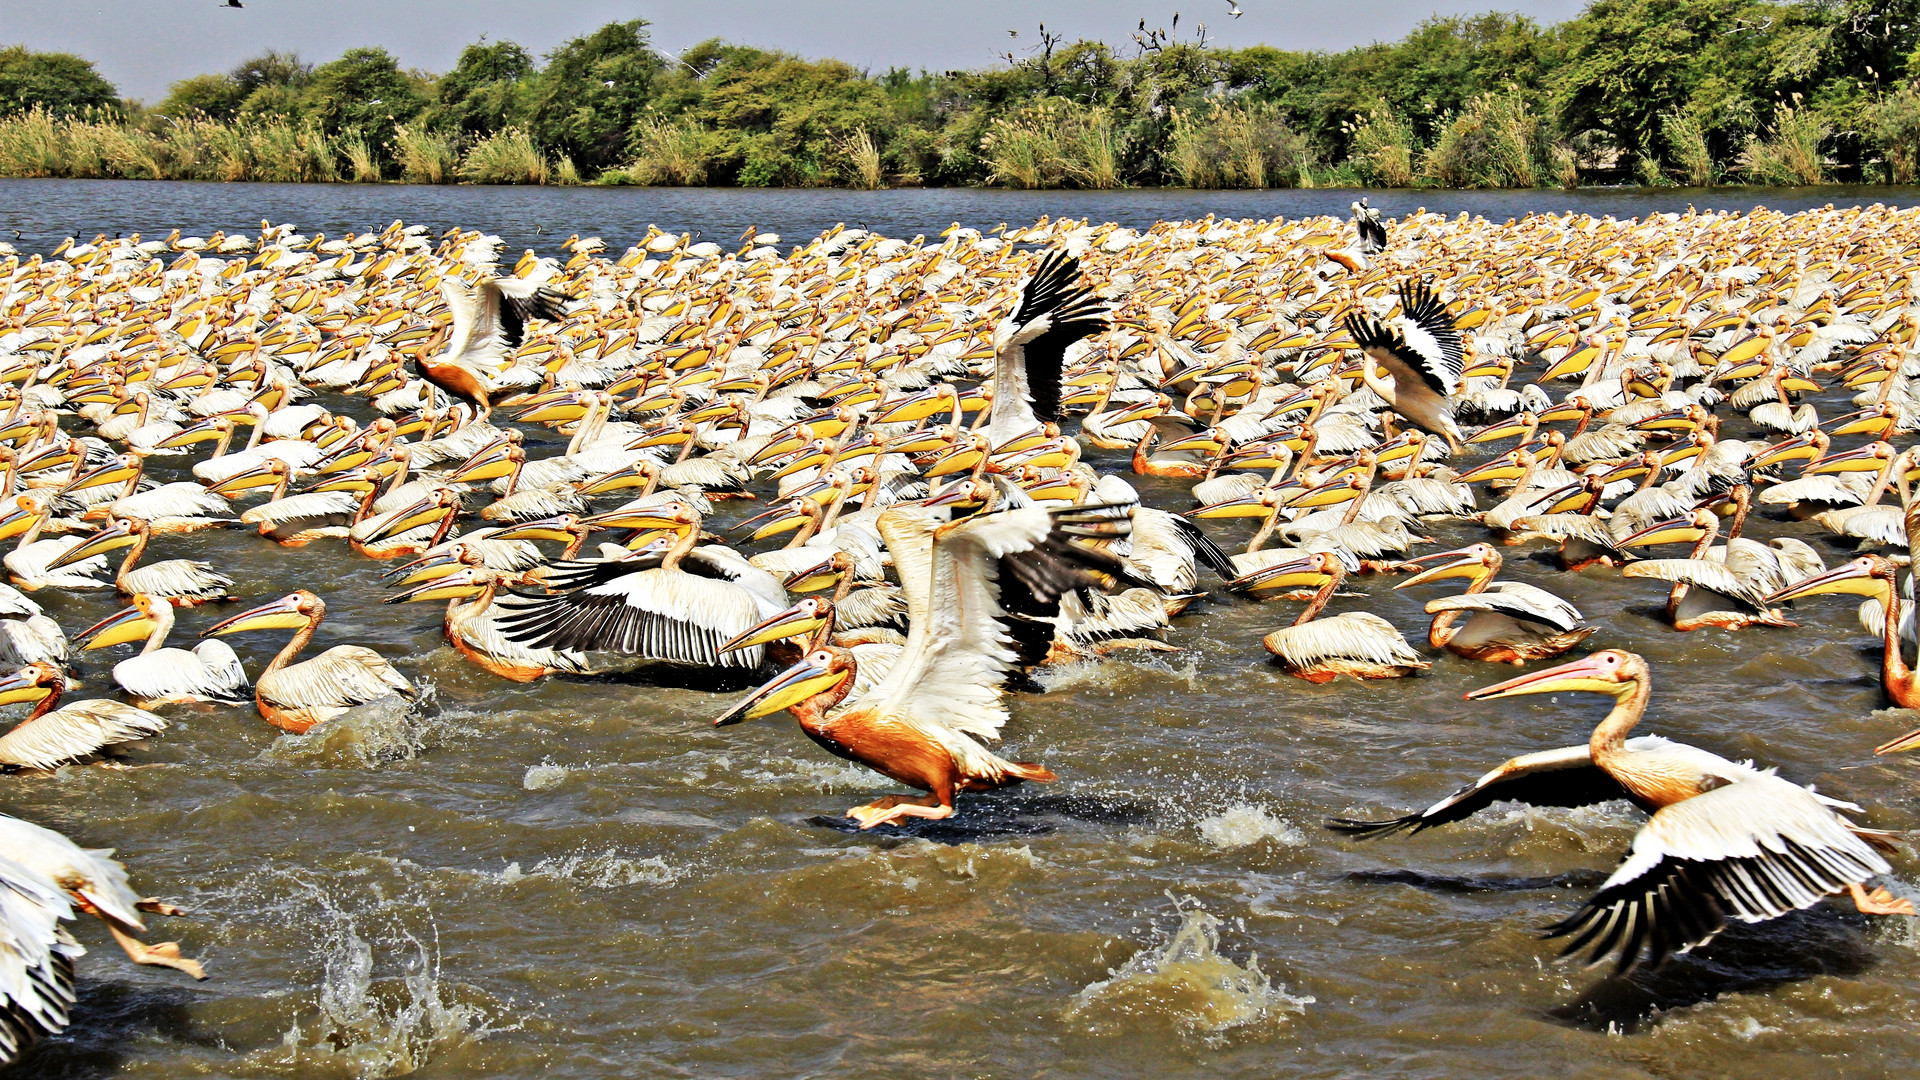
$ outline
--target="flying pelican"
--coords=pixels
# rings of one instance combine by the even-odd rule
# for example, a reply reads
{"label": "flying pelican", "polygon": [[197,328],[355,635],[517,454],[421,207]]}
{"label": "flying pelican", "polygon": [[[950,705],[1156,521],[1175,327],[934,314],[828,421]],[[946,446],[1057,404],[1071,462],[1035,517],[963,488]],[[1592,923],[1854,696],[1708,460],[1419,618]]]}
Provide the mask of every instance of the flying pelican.
{"label": "flying pelican", "polygon": [[0,1067],[12,1063],[39,1037],[59,1033],[70,1023],[70,1011],[76,1000],[73,962],[86,951],[60,924],[73,918],[73,905],[63,890],[44,875],[5,856],[0,856],[0,955],[7,957],[0,969]]}
{"label": "flying pelican", "polygon": [[1403,677],[1432,666],[1410,647],[1399,631],[1381,617],[1365,612],[1345,612],[1324,620],[1315,621],[1349,571],[1338,554],[1331,552],[1315,552],[1248,575],[1274,587],[1306,585],[1319,587],[1294,623],[1266,635],[1262,643],[1288,673],[1313,683],[1326,683],[1343,674],[1362,679]]}
{"label": "flying pelican", "polygon": [[1070,543],[1100,520],[1074,512],[1028,507],[945,523],[941,510],[901,505],[881,514],[877,524],[892,553],[909,606],[908,643],[883,680],[855,704],[841,708],[857,678],[858,662],[850,649],[831,645],[815,647],[797,664],[746,697],[714,723],[726,725],[788,709],[813,741],[837,756],[863,764],[899,782],[930,793],[925,797],[889,796],[847,811],[863,829],[916,817],[939,819],[953,816],[956,792],[991,790],[1026,780],[1051,781],[1056,775],[1039,764],[1003,760],[974,741],[996,739],[1007,718],[1000,684],[1015,658],[1003,623],[998,561],[1012,559],[1021,588],[1057,592],[1077,583],[1081,567],[1118,566],[1111,558]]}
{"label": "flying pelican", "polygon": [[303,589],[220,622],[202,633],[202,638],[262,629],[293,629],[297,632],[255,681],[257,708],[266,721],[297,735],[354,707],[395,695],[411,699],[415,692],[412,684],[375,651],[358,645],[338,645],[300,664],[291,662],[308,645],[327,611],[323,600]]}
{"label": "flying pelican", "polygon": [[762,662],[760,647],[722,653],[720,646],[788,605],[780,579],[754,566],[733,549],[718,545],[698,546],[702,517],[689,505],[678,499],[603,516],[594,523],[607,527],[671,530],[675,538],[654,560],[592,561],[556,566],[544,581],[558,596],[504,603],[496,624],[506,639],[530,647],[584,652],[613,651],[652,660],[707,666],[754,668]]}
{"label": "flying pelican", "polygon": [[27,717],[0,739],[0,764],[47,770],[91,756],[108,747],[157,735],[168,725],[163,718],[139,708],[106,699],[92,699],[72,703],[55,710],[68,684],[63,671],[53,663],[29,663],[0,682],[0,704],[37,702]]}
{"label": "flying pelican", "polygon": [[[1487,543],[1476,543],[1465,548],[1411,559],[1402,565],[1410,568],[1440,559],[1452,560],[1423,570],[1393,586],[1397,590],[1446,578],[1463,577],[1470,581],[1465,593],[1428,602],[1423,610],[1435,616],[1428,635],[1431,645],[1471,659],[1517,664],[1562,655],[1598,630],[1585,624],[1577,608],[1546,590],[1520,582],[1494,582],[1504,563],[1499,551]],[[1455,622],[1465,613],[1465,622]]]}
{"label": "flying pelican", "polygon": [[[1444,436],[1455,453],[1462,449],[1462,435],[1454,419],[1451,396],[1458,392],[1463,364],[1462,338],[1444,304],[1425,283],[1402,282],[1399,289],[1403,318],[1391,328],[1358,313],[1348,314],[1344,326],[1364,355],[1360,367],[1363,383],[1413,426],[1432,435]],[[1385,367],[1393,382],[1382,382],[1374,368],[1374,363]]]}
{"label": "flying pelican", "polygon": [[1589,964],[1618,949],[1617,973],[1702,945],[1723,930],[1730,918],[1754,924],[1815,904],[1825,895],[1846,891],[1863,913],[1913,915],[1914,907],[1879,888],[1868,894],[1862,884],[1891,869],[1877,850],[1892,850],[1892,834],[1856,827],[1835,810],[1860,810],[1762,770],[1656,736],[1625,737],[1641,720],[1651,693],[1650,671],[1639,654],[1611,650],[1467,693],[1467,700],[1561,692],[1604,693],[1615,702],[1586,745],[1528,754],[1510,760],[1421,813],[1384,821],[1333,820],[1329,826],[1364,838],[1420,830],[1465,819],[1501,800],[1545,806],[1587,806],[1626,798],[1653,816],[1635,837],[1627,858],[1578,912],[1549,929],[1549,937],[1573,936],[1562,956],[1590,949]]}
{"label": "flying pelican", "polygon": [[429,357],[424,347],[413,354],[420,376],[451,397],[475,407],[477,419],[487,419],[491,408],[490,378],[524,340],[525,322],[534,319],[564,319],[560,294],[533,281],[514,277],[492,277],[475,286],[454,273],[441,278],[440,289],[453,321],[444,353]]}
{"label": "flying pelican", "polygon": [[143,898],[130,887],[125,866],[111,857],[111,849],[82,849],[62,834],[0,813],[0,850],[6,853],[5,857],[39,874],[65,892],[80,910],[99,917],[133,963],[174,968],[200,979],[207,978],[199,962],[181,956],[177,942],[147,944],[137,939],[147,931],[138,912],[176,916],[184,913],[179,909],[151,898]]}
{"label": "flying pelican", "polygon": [[139,707],[148,709],[167,704],[210,702],[239,705],[246,701],[249,681],[236,653],[224,641],[203,640],[192,650],[162,647],[175,624],[173,605],[164,598],[136,592],[130,599],[130,605],[89,628],[80,635],[83,651],[139,641],[145,642],[139,654],[116,663],[112,677]]}
{"label": "flying pelican", "polygon": [[1022,290],[1020,300],[1013,313],[994,328],[995,378],[988,434],[994,452],[1003,452],[1009,443],[1040,428],[1042,420],[1058,420],[1062,358],[1069,344],[1105,329],[1106,305],[1092,289],[1078,283],[1080,262],[1061,247],[1042,256]]}
{"label": "flying pelican", "polygon": [[115,585],[122,595],[145,593],[181,606],[190,606],[229,598],[232,580],[214,570],[210,563],[184,559],[165,560],[136,568],[152,536],[151,526],[144,518],[120,517],[51,562],[52,570],[84,562],[89,557],[122,547],[129,548],[115,577]]}

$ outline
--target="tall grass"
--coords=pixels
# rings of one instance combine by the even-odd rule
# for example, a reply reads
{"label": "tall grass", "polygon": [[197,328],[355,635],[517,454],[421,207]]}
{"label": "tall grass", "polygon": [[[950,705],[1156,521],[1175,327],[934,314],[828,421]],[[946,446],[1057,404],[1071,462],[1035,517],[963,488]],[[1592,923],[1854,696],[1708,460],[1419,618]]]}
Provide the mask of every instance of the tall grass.
{"label": "tall grass", "polygon": [[508,128],[478,140],[466,154],[460,166],[460,176],[464,179],[483,184],[546,184],[552,174],[552,166],[523,129]]}
{"label": "tall grass", "polygon": [[419,184],[445,184],[455,182],[460,166],[460,139],[456,134],[415,127],[401,127],[396,130],[392,148],[404,182]]}
{"label": "tall grass", "polygon": [[341,152],[345,158],[351,183],[376,183],[382,180],[382,170],[373,148],[363,136],[356,134],[341,139],[339,145]]}
{"label": "tall grass", "polygon": [[1775,186],[1793,186],[1822,184],[1828,182],[1827,161],[1820,153],[1820,145],[1832,132],[1832,128],[1814,112],[1800,107],[1801,97],[1795,93],[1791,104],[1782,104],[1777,111],[1771,136],[1764,138],[1757,134],[1750,135],[1740,159],[1740,167],[1750,182]]}
{"label": "tall grass", "polygon": [[1173,138],[1167,158],[1172,171],[1184,186],[1196,188],[1252,188],[1311,186],[1306,137],[1293,129],[1272,104],[1215,103],[1204,118],[1175,113]]}
{"label": "tall grass", "polygon": [[693,186],[707,183],[712,155],[719,145],[715,134],[690,123],[677,123],[655,118],[645,121],[636,127],[632,137],[635,158],[625,171],[626,179],[634,183],[655,186]]}
{"label": "tall grass", "polygon": [[1702,187],[1712,183],[1716,176],[1717,168],[1708,146],[1704,129],[1696,117],[1682,113],[1664,115],[1661,119],[1661,133],[1676,167],[1678,181],[1689,187]]}
{"label": "tall grass", "polygon": [[1414,159],[1418,149],[1413,131],[1405,121],[1388,109],[1375,109],[1342,126],[1349,141],[1348,164],[1361,182],[1366,185],[1398,188],[1411,187],[1415,182]]}
{"label": "tall grass", "polygon": [[1517,94],[1488,94],[1477,96],[1448,123],[1422,161],[1421,178],[1440,186],[1466,188],[1534,188],[1555,177],[1553,147],[1546,122]]}
{"label": "tall grass", "polygon": [[1058,101],[1046,101],[994,120],[981,142],[982,154],[989,166],[989,183],[1027,189],[1068,187],[1106,189],[1121,187],[1120,166],[1122,154],[1121,139],[1110,111],[1103,107],[1081,107]]}
{"label": "tall grass", "polygon": [[852,134],[835,140],[836,147],[844,161],[844,167],[852,186],[868,190],[876,190],[884,186],[884,178],[881,153],[870,133],[863,127]]}

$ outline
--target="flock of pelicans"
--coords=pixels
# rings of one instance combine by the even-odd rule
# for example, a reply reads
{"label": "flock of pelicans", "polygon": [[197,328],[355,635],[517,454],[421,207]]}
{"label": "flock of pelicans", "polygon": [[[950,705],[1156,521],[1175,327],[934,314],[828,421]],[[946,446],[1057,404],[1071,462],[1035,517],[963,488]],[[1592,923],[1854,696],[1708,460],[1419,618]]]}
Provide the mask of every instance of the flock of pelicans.
{"label": "flock of pelicans", "polygon": [[[208,624],[191,650],[166,645],[182,609],[229,600],[231,581],[205,562],[144,559],[190,529],[249,528],[273,543],[394,561],[392,602],[444,602],[446,640],[487,672],[523,682],[633,659],[770,672],[719,724],[788,711],[811,740],[925,795],[889,795],[847,811],[862,828],[954,814],[956,796],[1056,775],[987,750],[1007,720],[1006,690],[1040,665],[1154,648],[1215,574],[1230,598],[1304,601],[1296,619],[1263,639],[1282,669],[1305,680],[1407,677],[1430,664],[1388,621],[1363,610],[1324,615],[1349,575],[1406,573],[1396,590],[1460,578],[1465,590],[1427,600],[1432,649],[1515,666],[1562,656],[1595,630],[1553,591],[1499,578],[1507,545],[1554,544],[1569,574],[1600,563],[1660,583],[1674,630],[1790,626],[1779,604],[1822,593],[1858,594],[1895,704],[1920,706],[1920,678],[1903,660],[1914,586],[1899,580],[1920,453],[1889,441],[1920,424],[1914,249],[1920,213],[1881,209],[1666,215],[1635,221],[1544,215],[1505,225],[1419,213],[1390,224],[1359,203],[1352,228],[1335,220],[1165,223],[1143,232],[1071,221],[906,241],[840,228],[788,251],[751,231],[737,251],[654,231],[616,260],[576,235],[557,258],[501,263],[498,238],[401,226],[331,240],[264,223],[257,237],[94,239],[0,265],[0,538],[13,541],[0,594],[1,701],[33,707],[0,741],[9,770],[52,770],[164,732],[173,706],[253,701],[265,721],[296,734],[413,686],[374,650],[346,644],[300,660],[328,609],[306,589]],[[1842,816],[1862,812],[1762,769],[1654,736],[1630,737],[1653,691],[1642,657],[1610,649],[1472,692],[1471,699],[1572,691],[1611,695],[1615,706],[1584,745],[1514,758],[1420,814],[1331,825],[1362,838],[1453,823],[1502,800],[1564,807],[1627,799],[1651,814],[1616,873],[1554,933],[1624,970],[1844,892],[1866,913],[1913,914],[1910,904],[1870,885],[1895,838]],[[101,917],[133,960],[203,974],[173,943],[145,944],[143,915],[178,911],[131,888],[123,865],[41,826],[0,815],[0,1059],[67,1024],[79,943],[61,926],[77,910]],[[30,597],[38,589],[117,589],[128,606],[70,640]],[[1133,473],[1191,481],[1191,504],[1162,510],[1081,459],[1091,449],[1130,453]],[[133,645],[112,674],[125,699],[62,702],[74,651]],[[1811,544],[1743,535],[1751,519],[1809,518],[1864,554],[1830,568]],[[704,528],[717,501],[763,499],[739,530],[785,545],[747,554]],[[253,679],[221,637],[263,629],[293,636]],[[1422,553],[1424,521],[1479,521],[1487,538],[1457,551]],[[1228,555],[1201,523],[1256,518],[1246,550]],[[1825,417],[1800,397],[1847,389],[1853,410]]]}

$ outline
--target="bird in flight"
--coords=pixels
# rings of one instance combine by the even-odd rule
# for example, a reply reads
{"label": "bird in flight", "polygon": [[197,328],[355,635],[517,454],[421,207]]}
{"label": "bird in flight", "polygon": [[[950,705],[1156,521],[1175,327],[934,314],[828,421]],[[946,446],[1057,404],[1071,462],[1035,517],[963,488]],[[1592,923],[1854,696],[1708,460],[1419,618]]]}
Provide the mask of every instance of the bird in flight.
{"label": "bird in flight", "polygon": [[243,9],[245,5],[241,0],[225,0],[224,6],[228,8],[239,9]]}
{"label": "bird in flight", "polygon": [[1241,9],[1236,0],[1228,0],[1230,16],[1237,19],[1244,14],[1243,9]]}

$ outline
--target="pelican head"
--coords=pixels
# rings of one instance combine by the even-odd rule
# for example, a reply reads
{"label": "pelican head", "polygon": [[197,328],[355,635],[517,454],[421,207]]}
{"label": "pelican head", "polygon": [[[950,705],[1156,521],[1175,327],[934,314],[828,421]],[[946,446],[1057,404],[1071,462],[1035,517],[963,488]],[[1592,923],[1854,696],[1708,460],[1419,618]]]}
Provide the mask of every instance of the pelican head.
{"label": "pelican head", "polygon": [[72,565],[94,555],[132,546],[147,527],[145,522],[138,519],[122,517],[115,520],[54,560],[48,568],[55,569]]}
{"label": "pelican head", "polygon": [[1695,509],[1686,515],[1650,525],[1630,535],[1621,541],[1618,546],[1622,549],[1670,543],[1697,543],[1711,530],[1717,528],[1717,516],[1709,509]]}
{"label": "pelican head", "polygon": [[1588,692],[1604,694],[1618,698],[1627,694],[1648,676],[1647,664],[1638,654],[1621,650],[1604,650],[1578,660],[1470,691],[1464,695],[1465,699],[1476,701],[1500,697],[1563,692]]}
{"label": "pelican head", "polygon": [[811,567],[802,570],[788,577],[783,585],[790,594],[817,592],[837,585],[842,576],[852,570],[852,559],[845,552],[835,552],[831,557]]}
{"label": "pelican head", "polygon": [[27,702],[40,702],[65,688],[66,677],[57,666],[46,662],[34,662],[24,666],[0,682],[0,705]]}
{"label": "pelican head", "polygon": [[850,651],[832,646],[824,646],[809,653],[805,658],[753,692],[714,722],[716,726],[725,726],[768,715],[823,695],[830,694],[850,685],[855,672],[855,662]]}
{"label": "pelican head", "polygon": [[279,599],[241,613],[214,625],[201,633],[201,637],[222,636],[259,629],[304,629],[320,621],[325,613],[325,604],[318,596],[302,588]]}
{"label": "pelican head", "polygon": [[1314,552],[1300,558],[1284,561],[1241,576],[1228,584],[1230,588],[1271,590],[1300,587],[1321,588],[1335,577],[1344,575],[1345,568],[1336,554],[1328,552]]}
{"label": "pelican head", "polygon": [[498,572],[475,566],[463,566],[450,573],[433,579],[384,599],[383,603],[389,604],[471,598],[481,593],[490,585],[498,582]]}
{"label": "pelican head", "polygon": [[115,645],[145,641],[152,633],[159,618],[158,609],[167,605],[167,601],[142,593],[137,593],[131,598],[130,605],[90,627],[77,636],[83,650],[94,650]]}
{"label": "pelican head", "polygon": [[1274,488],[1262,486],[1241,497],[1207,505],[1185,512],[1188,518],[1197,518],[1266,517],[1271,516],[1282,501],[1280,492]]}
{"label": "pelican head", "polygon": [[1427,555],[1408,560],[1401,565],[1410,567],[1444,559],[1452,560],[1422,570],[1394,586],[1396,590],[1447,578],[1465,578],[1471,580],[1490,578],[1497,573],[1502,557],[1490,544],[1476,543],[1461,549]]}
{"label": "pelican head", "polygon": [[213,493],[229,498],[250,489],[276,486],[290,470],[288,463],[277,458],[268,458],[258,466],[235,474],[213,485],[210,489]]}
{"label": "pelican head", "polygon": [[813,633],[829,622],[833,615],[833,606],[830,600],[819,597],[806,597],[797,603],[750,628],[721,646],[719,651],[724,653]]}
{"label": "pelican head", "polygon": [[43,513],[43,508],[32,496],[20,495],[15,497],[7,513],[0,517],[0,540],[9,539],[26,533]]}
{"label": "pelican head", "polygon": [[1883,598],[1892,593],[1898,568],[1890,560],[1878,555],[1866,555],[1848,561],[1822,573],[1808,577],[1773,593],[1766,598],[1767,604],[1820,594],[1847,594]]}

